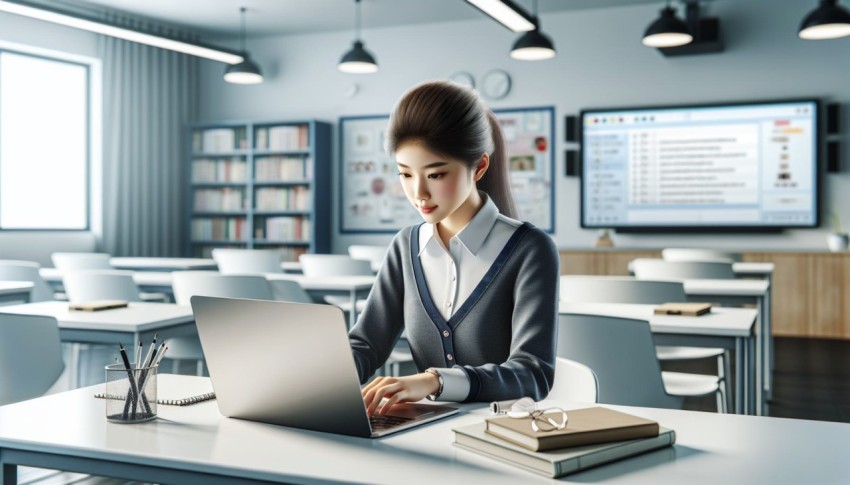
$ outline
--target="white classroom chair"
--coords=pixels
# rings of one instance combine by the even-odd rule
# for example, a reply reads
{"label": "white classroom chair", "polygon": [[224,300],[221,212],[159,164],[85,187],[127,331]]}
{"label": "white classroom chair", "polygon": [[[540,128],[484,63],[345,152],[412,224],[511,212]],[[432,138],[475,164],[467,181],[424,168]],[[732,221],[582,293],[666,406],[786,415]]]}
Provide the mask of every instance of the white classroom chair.
{"label": "white classroom chair", "polygon": [[248,249],[220,248],[212,249],[212,257],[215,261],[220,272],[224,274],[258,275],[268,273],[282,273],[281,260],[280,252],[272,250]]}
{"label": "white classroom chair", "polygon": [[677,262],[696,261],[735,262],[740,261],[740,255],[736,253],[711,249],[693,248],[666,248],[661,251],[662,258],[666,261]]}
{"label": "white classroom chair", "polygon": [[349,245],[348,250],[349,256],[355,259],[358,259],[370,261],[372,271],[376,273],[380,270],[383,264],[388,248],[387,246],[373,245]]}
{"label": "white classroom chair", "polygon": [[659,280],[678,281],[688,279],[734,279],[735,277],[731,262],[725,261],[666,261],[661,259],[639,258],[632,261],[631,267],[636,279],[647,280]]}
{"label": "white classroom chair", "polygon": [[0,313],[0,406],[41,396],[53,386],[64,370],[58,324],[54,317]]}
{"label": "white classroom chair", "polygon": [[656,356],[650,327],[648,321],[591,314],[565,313],[559,315],[559,325],[557,355],[583,364],[591,368],[597,376],[599,389],[598,403],[681,409],[684,397],[708,395],[717,393],[719,379],[715,376],[705,376],[661,371],[659,362]]}
{"label": "white classroom chair", "polygon": [[50,286],[44,281],[39,272],[40,264],[29,261],[7,260],[0,260],[0,281],[28,281],[33,283],[33,288],[30,295],[30,302],[50,301],[54,299],[53,292]]}
{"label": "white classroom chair", "polygon": [[[561,301],[580,303],[608,303],[659,304],[671,302],[686,302],[686,297],[682,283],[678,281],[655,281],[639,280],[629,277],[605,276],[561,275],[559,288]],[[719,383],[716,397],[718,411],[723,412],[728,408],[728,377],[730,373],[730,361],[728,352],[724,349],[680,346],[656,346],[656,354],[659,361],[692,360],[716,357]]]}
{"label": "white classroom chair", "polygon": [[143,302],[139,288],[135,282],[131,271],[113,270],[80,270],[70,271],[63,274],[63,284],[68,300],[72,303],[80,303],[98,300],[125,300],[129,302]]}
{"label": "white classroom chair", "polygon": [[546,399],[568,402],[598,403],[598,381],[596,375],[590,367],[575,361],[561,357],[556,357],[556,366],[553,384]]}
{"label": "white classroom chair", "polygon": [[50,259],[53,261],[54,267],[63,272],[78,270],[82,270],[97,269],[101,270],[114,269],[110,263],[110,255],[107,253],[66,252],[53,252]]}

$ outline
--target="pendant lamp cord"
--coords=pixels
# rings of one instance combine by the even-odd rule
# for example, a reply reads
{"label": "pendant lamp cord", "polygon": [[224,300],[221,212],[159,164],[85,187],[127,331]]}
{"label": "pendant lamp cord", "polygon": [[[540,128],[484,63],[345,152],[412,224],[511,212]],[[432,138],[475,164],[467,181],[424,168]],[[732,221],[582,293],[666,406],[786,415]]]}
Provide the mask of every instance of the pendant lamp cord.
{"label": "pendant lamp cord", "polygon": [[246,7],[242,6],[244,7],[240,7],[241,17],[241,49],[243,53],[247,52],[246,49]]}
{"label": "pendant lamp cord", "polygon": [[355,24],[355,28],[356,40],[359,41],[361,40],[360,35],[361,23],[360,0],[355,0],[356,12],[355,18],[356,18]]}

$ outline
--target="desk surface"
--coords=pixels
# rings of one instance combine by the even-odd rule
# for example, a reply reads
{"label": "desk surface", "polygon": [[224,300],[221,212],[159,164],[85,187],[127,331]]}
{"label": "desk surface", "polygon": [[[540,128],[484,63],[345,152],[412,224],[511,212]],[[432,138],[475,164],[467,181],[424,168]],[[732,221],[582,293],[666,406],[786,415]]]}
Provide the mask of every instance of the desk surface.
{"label": "desk surface", "polygon": [[[215,400],[187,407],[159,406],[160,419],[146,424],[126,425],[105,422],[103,402],[92,397],[103,386],[94,386],[0,407],[0,450],[25,450],[75,457],[212,473],[219,475],[302,483],[322,481],[384,483],[432,483],[436,480],[452,483],[552,483],[546,478],[452,447],[452,428],[479,422],[489,414],[484,405],[466,405],[464,414],[378,440],[346,437],[223,418],[218,412]],[[571,475],[567,479],[584,482],[675,484],[758,483],[848,483],[850,466],[846,459],[846,443],[850,442],[850,424],[820,422],[658,409],[608,406],[655,420],[677,432],[676,446]],[[182,386],[201,377],[159,375],[160,386]]]}
{"label": "desk surface", "polygon": [[213,259],[203,258],[172,258],[150,257],[112,257],[109,261],[113,267],[122,269],[143,270],[198,270],[217,269],[217,265]]}
{"label": "desk surface", "polygon": [[649,321],[653,333],[664,333],[737,336],[744,337],[751,335],[757,315],[756,309],[713,307],[710,313],[699,316],[655,315],[654,310],[656,305],[640,304],[580,303],[570,303],[560,302],[559,307],[560,313],[596,314],[643,320]]}
{"label": "desk surface", "polygon": [[34,283],[27,281],[0,281],[0,295],[13,294],[29,293],[34,287]]}
{"label": "desk surface", "polygon": [[52,316],[57,319],[60,328],[137,332],[146,331],[181,323],[193,322],[194,318],[191,307],[165,303],[131,302],[127,308],[112,309],[93,312],[81,311],[72,311],[68,309],[68,302],[54,301],[50,301],[0,307],[0,312],[5,313]]}
{"label": "desk surface", "polygon": [[765,296],[770,287],[770,283],[766,280],[730,279],[690,279],[682,281],[686,295],[713,295],[736,296],[749,296],[758,297]]}

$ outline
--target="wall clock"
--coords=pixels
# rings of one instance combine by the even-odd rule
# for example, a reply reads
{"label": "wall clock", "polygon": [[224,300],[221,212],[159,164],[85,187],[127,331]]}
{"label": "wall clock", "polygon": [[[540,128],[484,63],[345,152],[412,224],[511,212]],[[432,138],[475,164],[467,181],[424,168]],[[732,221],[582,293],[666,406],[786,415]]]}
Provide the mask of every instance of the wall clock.
{"label": "wall clock", "polygon": [[459,71],[449,76],[449,80],[458,84],[465,87],[473,89],[475,88],[475,82],[474,78],[471,73],[464,71]]}
{"label": "wall clock", "polygon": [[511,87],[511,77],[507,71],[496,69],[485,74],[482,81],[481,91],[484,96],[490,99],[500,99],[504,98],[510,93]]}

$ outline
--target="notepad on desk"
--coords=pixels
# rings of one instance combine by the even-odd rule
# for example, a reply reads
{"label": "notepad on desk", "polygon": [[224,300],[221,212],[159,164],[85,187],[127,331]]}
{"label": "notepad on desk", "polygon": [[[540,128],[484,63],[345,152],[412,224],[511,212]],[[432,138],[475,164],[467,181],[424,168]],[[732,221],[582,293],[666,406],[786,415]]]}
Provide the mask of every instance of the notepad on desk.
{"label": "notepad on desk", "polygon": [[712,306],[710,303],[694,302],[679,302],[675,303],[666,303],[656,306],[653,312],[658,315],[670,315],[693,316],[698,316],[710,312]]}
{"label": "notepad on desk", "polygon": [[69,304],[69,310],[76,311],[89,311],[89,312],[120,308],[124,308],[128,306],[128,301],[124,300],[97,300],[95,301],[81,302]]}

